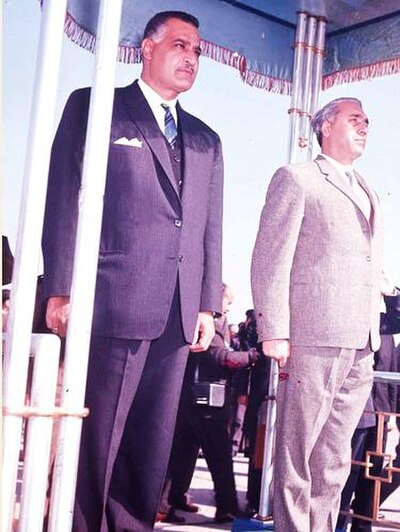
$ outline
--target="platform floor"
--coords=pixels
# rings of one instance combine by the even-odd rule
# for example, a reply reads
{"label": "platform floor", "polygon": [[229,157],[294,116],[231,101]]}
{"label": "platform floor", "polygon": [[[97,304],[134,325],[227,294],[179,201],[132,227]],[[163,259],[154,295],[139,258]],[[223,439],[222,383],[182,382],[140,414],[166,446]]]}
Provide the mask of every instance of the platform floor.
{"label": "platform floor", "polygon": [[[214,502],[213,485],[207,466],[203,458],[198,458],[195,472],[189,493],[193,502],[200,506],[200,511],[195,514],[179,511],[176,513],[186,519],[185,524],[177,524],[157,523],[154,530],[162,530],[170,532],[205,532],[219,530],[232,530],[232,523],[220,524],[216,524],[213,520],[215,512]],[[399,523],[395,527],[391,526],[377,525],[372,527],[372,532],[384,532],[400,530],[400,487],[383,503],[380,514],[385,520]],[[234,460],[234,466],[236,482],[240,507],[245,509],[246,503],[247,469],[247,458],[239,454]],[[389,435],[388,450],[390,453],[394,448],[398,435],[397,431],[393,430]]]}

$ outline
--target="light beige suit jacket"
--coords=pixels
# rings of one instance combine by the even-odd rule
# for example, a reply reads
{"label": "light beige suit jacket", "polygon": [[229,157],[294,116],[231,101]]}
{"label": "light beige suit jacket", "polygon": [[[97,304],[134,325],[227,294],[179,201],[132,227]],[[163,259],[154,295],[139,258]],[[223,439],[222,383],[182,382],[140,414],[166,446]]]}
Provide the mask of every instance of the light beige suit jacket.
{"label": "light beige suit jacket", "polygon": [[320,156],[313,162],[282,167],[274,174],[268,189],[252,260],[252,289],[260,341],[271,339],[289,339],[292,345],[316,347],[364,348],[370,339],[373,351],[379,347],[380,282],[382,269],[383,224],[377,196],[366,184],[360,175],[356,174],[359,182],[368,195],[371,203],[371,215],[369,221],[363,213],[359,201],[352,188],[327,160]]}

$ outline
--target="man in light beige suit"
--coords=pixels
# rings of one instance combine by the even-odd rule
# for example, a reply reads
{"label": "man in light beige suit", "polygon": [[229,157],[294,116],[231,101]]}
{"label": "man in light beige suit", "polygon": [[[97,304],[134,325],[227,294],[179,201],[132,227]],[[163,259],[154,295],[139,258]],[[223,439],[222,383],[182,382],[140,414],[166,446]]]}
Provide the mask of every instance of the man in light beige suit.
{"label": "man in light beige suit", "polygon": [[334,532],[340,501],[340,494],[350,469],[350,441],[372,386],[372,352],[379,347],[379,314],[383,228],[377,197],[353,167],[353,161],[363,154],[368,130],[368,119],[359,101],[351,98],[341,98],[329,103],[312,118],[312,126],[323,152],[314,162],[285,166],[276,172],[269,185],[253,255],[252,270],[252,286],[259,336],[265,354],[277,360],[280,368],[277,402],[277,420],[273,509],[276,532]]}

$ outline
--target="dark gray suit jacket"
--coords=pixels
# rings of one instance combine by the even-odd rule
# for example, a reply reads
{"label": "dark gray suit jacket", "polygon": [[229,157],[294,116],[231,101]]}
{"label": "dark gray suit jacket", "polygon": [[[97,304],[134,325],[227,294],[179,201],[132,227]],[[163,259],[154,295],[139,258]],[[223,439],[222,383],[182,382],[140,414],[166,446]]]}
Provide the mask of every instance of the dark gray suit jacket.
{"label": "dark gray suit jacket", "polygon": [[[160,336],[165,327],[177,281],[179,285],[183,330],[187,341],[192,342],[198,311],[202,310],[221,311],[221,243],[223,166],[221,144],[217,134],[198,119],[184,111],[178,104],[178,120],[181,132],[183,159],[183,190],[180,197],[171,164],[167,143],[136,81],[131,85],[115,91],[97,278],[93,326],[93,333],[97,335],[133,339],[153,339]],[[53,144],[49,180],[43,238],[46,296],[68,295],[70,291],[81,176],[90,88],[76,90],[69,98]],[[124,137],[129,140],[136,139],[131,146],[115,142]]]}

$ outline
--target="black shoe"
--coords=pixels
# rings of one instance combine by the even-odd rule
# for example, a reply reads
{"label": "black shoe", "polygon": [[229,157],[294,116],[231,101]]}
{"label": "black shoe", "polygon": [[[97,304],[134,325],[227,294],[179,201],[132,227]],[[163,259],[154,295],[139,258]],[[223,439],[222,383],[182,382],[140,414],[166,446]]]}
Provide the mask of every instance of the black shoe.
{"label": "black shoe", "polygon": [[163,520],[163,522],[170,523],[178,524],[182,524],[185,523],[185,518],[180,516],[179,516],[172,511],[169,511],[168,513]]}
{"label": "black shoe", "polygon": [[235,515],[229,512],[222,512],[217,510],[214,519],[214,521],[218,523],[224,523],[231,522],[235,519]]}
{"label": "black shoe", "polygon": [[200,509],[198,505],[192,503],[187,501],[183,502],[183,501],[172,505],[173,509],[178,509],[187,512],[193,513],[197,513]]}

